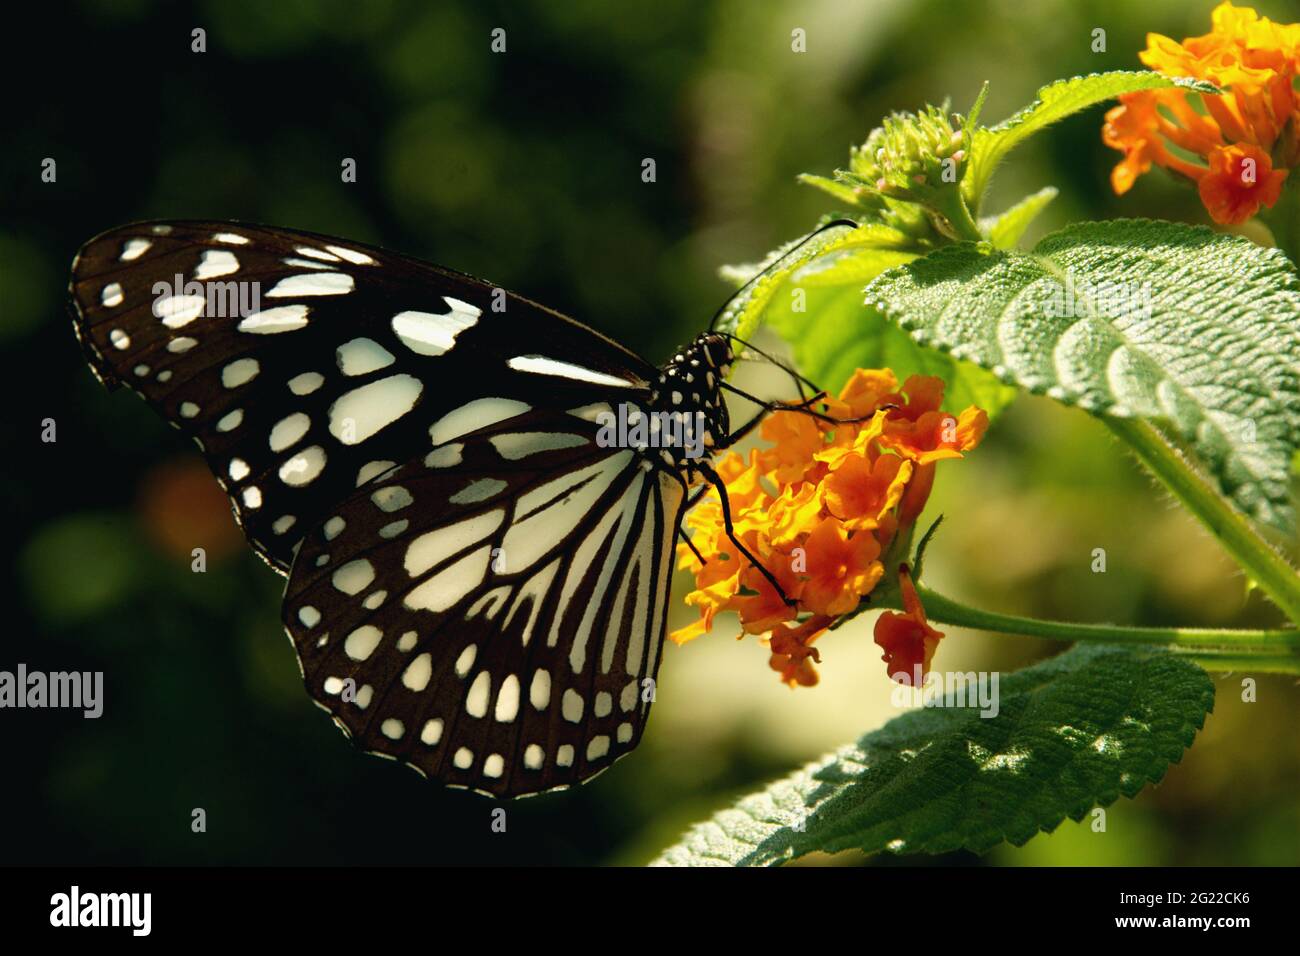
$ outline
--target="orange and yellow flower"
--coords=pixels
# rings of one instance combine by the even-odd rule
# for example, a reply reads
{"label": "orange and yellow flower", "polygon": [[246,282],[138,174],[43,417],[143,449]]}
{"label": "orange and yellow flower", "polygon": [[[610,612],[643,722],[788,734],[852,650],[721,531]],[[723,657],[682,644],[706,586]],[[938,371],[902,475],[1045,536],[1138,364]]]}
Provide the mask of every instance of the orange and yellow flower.
{"label": "orange and yellow flower", "polygon": [[884,658],[890,675],[897,683],[917,687],[921,686],[939,642],[944,635],[930,626],[906,565],[901,565],[899,571],[900,587],[904,613],[888,611],[882,613],[875,627],[874,640],[884,651]]}
{"label": "orange and yellow flower", "polygon": [[[899,531],[911,529],[928,498],[937,461],[961,456],[978,445],[988,425],[987,414],[972,406],[956,416],[941,410],[944,386],[938,377],[911,376],[901,387],[890,370],[857,370],[838,396],[825,398],[828,422],[797,411],[777,411],[763,422],[760,433],[771,447],[751,450],[746,459],[732,452],[716,466],[726,488],[736,537],[776,580],[788,602],[759,569],[751,564],[727,536],[719,496],[711,491],[686,518],[692,543],[707,560],[702,566],[689,545],[679,545],[679,567],[693,569],[697,585],[685,600],[701,613],[695,622],[669,635],[680,644],[710,631],[718,612],[736,612],[743,634],[768,635],[771,665],[791,687],[817,683],[815,640],[839,617],[855,610],[883,579]],[[933,631],[926,666],[941,634]],[[881,626],[897,633],[897,624],[877,624],[878,640]]]}
{"label": "orange and yellow flower", "polygon": [[1300,95],[1292,84],[1300,68],[1300,24],[1279,25],[1245,7],[1236,7],[1228,0],[1213,10],[1211,33],[1178,41],[1152,32],[1139,59],[1148,67],[1167,76],[1188,77],[1207,81],[1226,91],[1216,96],[1172,88],[1124,94],[1105,117],[1102,141],[1125,154],[1110,174],[1113,191],[1122,195],[1154,164],[1194,181],[1211,219],[1222,225],[1239,224],[1278,202],[1283,182],[1300,159]]}

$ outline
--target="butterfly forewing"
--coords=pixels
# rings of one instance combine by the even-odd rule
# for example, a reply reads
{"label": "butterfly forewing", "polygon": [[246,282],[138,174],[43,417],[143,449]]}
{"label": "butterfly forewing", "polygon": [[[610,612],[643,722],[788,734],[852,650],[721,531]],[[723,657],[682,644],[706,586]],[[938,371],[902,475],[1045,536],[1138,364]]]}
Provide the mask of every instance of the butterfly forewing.
{"label": "butterfly forewing", "polygon": [[665,624],[673,541],[683,495],[680,481],[631,451],[599,447],[588,409],[577,413],[531,411],[467,434],[442,434],[444,441],[420,458],[397,467],[341,502],[303,541],[286,590],[283,615],[299,653],[308,690],[365,749],[399,759],[440,780],[507,797],[576,783],[598,772],[637,745],[650,706]]}
{"label": "butterfly forewing", "polygon": [[86,243],[74,262],[71,289],[77,332],[94,370],[109,387],[125,382],[198,443],[232,500],[239,521],[256,551],[284,572],[300,539],[352,491],[381,472],[422,455],[432,446],[431,429],[455,411],[481,398],[483,415],[497,399],[539,407],[641,399],[654,369],[609,339],[540,305],[463,275],[364,245],[309,233],[220,222],[166,222],[123,226]]}

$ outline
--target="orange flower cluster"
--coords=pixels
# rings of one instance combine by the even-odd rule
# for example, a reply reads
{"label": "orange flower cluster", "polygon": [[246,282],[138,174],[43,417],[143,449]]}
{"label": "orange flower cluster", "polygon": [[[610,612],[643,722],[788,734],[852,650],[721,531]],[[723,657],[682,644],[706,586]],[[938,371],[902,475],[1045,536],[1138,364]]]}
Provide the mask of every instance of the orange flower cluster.
{"label": "orange flower cluster", "polygon": [[[840,616],[854,610],[882,579],[892,543],[914,524],[929,497],[937,461],[957,457],[978,445],[988,424],[986,412],[971,406],[956,417],[940,410],[945,383],[937,377],[910,376],[901,389],[891,370],[857,370],[837,398],[825,398],[826,414],[834,424],[794,410],[774,412],[762,423],[761,434],[772,447],[751,450],[747,460],[733,452],[718,462],[717,469],[725,483],[736,536],[797,604],[789,606],[764,575],[743,557],[727,537],[720,497],[712,490],[686,518],[692,542],[707,561],[702,566],[687,543],[679,545],[679,567],[695,569],[696,587],[685,602],[700,609],[699,620],[669,635],[679,645],[709,631],[718,611],[736,611],[744,634],[770,634],[771,665],[790,686],[816,684],[818,655],[811,643]],[[910,642],[921,650],[909,654],[903,646],[908,641],[894,636],[884,659],[911,668],[904,659],[930,659],[922,638]]]}
{"label": "orange flower cluster", "polygon": [[1178,42],[1158,34],[1148,34],[1148,48],[1139,55],[1145,66],[1168,76],[1200,78],[1228,91],[1221,95],[1204,95],[1173,88],[1124,94],[1104,119],[1103,142],[1125,154],[1111,173],[1112,188],[1121,195],[1155,164],[1195,181],[1204,206],[1217,224],[1238,224],[1278,201],[1284,179],[1300,159],[1300,96],[1292,86],[1300,67],[1300,24],[1279,25],[1249,9],[1223,2],[1212,13],[1212,32]]}

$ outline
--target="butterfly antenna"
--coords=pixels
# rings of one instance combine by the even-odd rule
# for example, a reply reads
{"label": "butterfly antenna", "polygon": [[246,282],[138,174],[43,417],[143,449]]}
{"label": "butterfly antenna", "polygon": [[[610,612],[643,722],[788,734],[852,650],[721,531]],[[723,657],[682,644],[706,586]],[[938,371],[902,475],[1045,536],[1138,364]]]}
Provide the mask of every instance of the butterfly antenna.
{"label": "butterfly antenna", "polygon": [[[778,359],[749,342],[731,333],[723,333],[731,340],[760,355],[770,363],[786,372],[799,386],[807,386],[815,392],[822,391],[814,382],[798,373],[793,367]],[[803,395],[801,387],[799,394]]]}
{"label": "butterfly antenna", "polygon": [[785,260],[830,229],[847,226],[854,229],[859,228],[859,223],[851,219],[843,218],[833,221],[815,230],[780,255],[770,264],[752,277],[725,301],[715,314],[709,325],[709,331],[716,331],[717,324],[721,317],[728,312],[734,302],[746,295],[762,279]]}

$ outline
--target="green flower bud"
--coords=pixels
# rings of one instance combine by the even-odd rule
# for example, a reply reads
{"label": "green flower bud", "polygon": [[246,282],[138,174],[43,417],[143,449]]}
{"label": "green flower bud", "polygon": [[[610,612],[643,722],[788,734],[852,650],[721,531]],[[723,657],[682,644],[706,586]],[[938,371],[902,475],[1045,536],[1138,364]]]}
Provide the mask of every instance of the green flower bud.
{"label": "green flower bud", "polygon": [[[881,126],[872,131],[865,143],[851,151],[850,169],[841,174],[840,180],[857,189],[875,194],[887,201],[917,204],[924,209],[936,230],[951,238],[956,237],[971,225],[960,194],[960,181],[964,171],[962,164],[966,157],[962,117],[948,112],[946,105],[942,108],[927,104],[919,113],[897,112],[885,118]],[[955,218],[962,221],[963,230],[953,226]]]}

